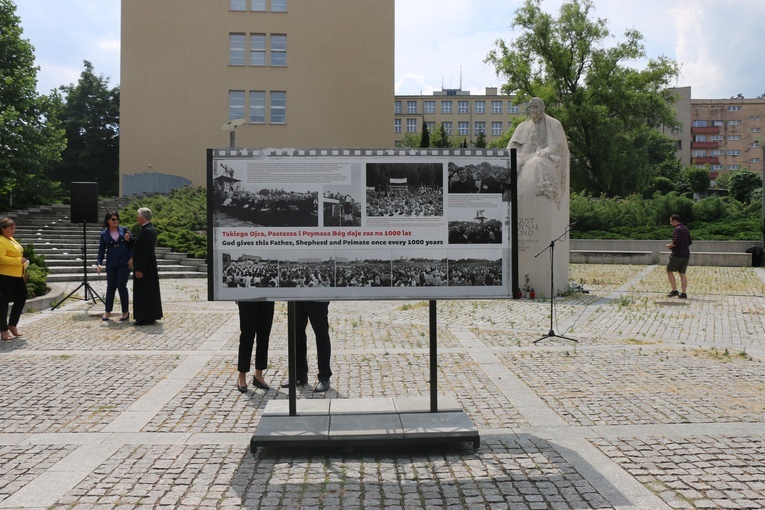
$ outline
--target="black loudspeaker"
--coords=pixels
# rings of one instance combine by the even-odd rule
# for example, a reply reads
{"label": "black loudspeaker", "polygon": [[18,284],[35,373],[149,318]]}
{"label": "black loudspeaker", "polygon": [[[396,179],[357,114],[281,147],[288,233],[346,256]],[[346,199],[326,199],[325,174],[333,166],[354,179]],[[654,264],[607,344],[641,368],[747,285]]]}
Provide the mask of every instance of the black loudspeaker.
{"label": "black loudspeaker", "polygon": [[71,223],[101,223],[102,219],[98,216],[98,182],[71,182]]}

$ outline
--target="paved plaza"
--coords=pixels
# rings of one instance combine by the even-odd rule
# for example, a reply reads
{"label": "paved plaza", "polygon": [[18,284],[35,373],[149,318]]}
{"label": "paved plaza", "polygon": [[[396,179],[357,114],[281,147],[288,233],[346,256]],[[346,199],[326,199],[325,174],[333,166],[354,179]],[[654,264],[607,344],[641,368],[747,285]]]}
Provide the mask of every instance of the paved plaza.
{"label": "paved plaza", "polygon": [[[151,508],[376,509],[765,509],[765,271],[761,268],[691,267],[688,301],[665,297],[669,287],[662,266],[570,265],[570,277],[588,291],[556,299],[555,333],[580,340],[576,343],[553,337],[534,344],[550,327],[550,300],[439,301],[438,306],[438,394],[455,397],[481,433],[480,449],[471,444],[303,449],[249,449],[250,439],[269,400],[288,398],[287,390],[277,389],[287,370],[286,305],[278,302],[265,379],[273,388],[241,394],[235,389],[239,315],[233,302],[208,302],[206,279],[162,279],[165,319],[153,326],[138,327],[113,320],[101,322],[102,305],[71,298],[58,308],[24,314],[19,327],[25,336],[0,345],[0,508],[27,509]],[[332,390],[314,395],[315,349],[309,335],[309,386],[298,390],[299,400],[429,396],[429,305],[421,301],[337,302],[330,304],[330,332],[332,336]],[[97,280],[92,287],[103,296],[105,283]]]}

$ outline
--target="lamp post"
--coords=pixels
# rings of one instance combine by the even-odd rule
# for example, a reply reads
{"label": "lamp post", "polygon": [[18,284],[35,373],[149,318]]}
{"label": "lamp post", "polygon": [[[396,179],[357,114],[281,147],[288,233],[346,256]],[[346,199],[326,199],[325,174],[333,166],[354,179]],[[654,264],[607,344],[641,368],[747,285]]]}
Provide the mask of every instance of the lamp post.
{"label": "lamp post", "polygon": [[229,147],[233,149],[236,145],[235,142],[235,132],[236,128],[244,124],[247,121],[243,118],[239,118],[228,122],[222,125],[220,128],[221,131],[229,131]]}

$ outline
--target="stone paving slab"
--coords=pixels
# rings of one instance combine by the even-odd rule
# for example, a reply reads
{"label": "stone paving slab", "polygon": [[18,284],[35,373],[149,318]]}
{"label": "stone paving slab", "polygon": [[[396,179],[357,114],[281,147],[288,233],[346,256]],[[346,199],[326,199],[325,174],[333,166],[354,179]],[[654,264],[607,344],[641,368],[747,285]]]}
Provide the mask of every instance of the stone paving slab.
{"label": "stone paving slab", "polygon": [[[552,337],[533,344],[550,326],[550,300],[438,301],[438,392],[453,398],[478,428],[482,441],[478,451],[466,445],[390,448],[322,449],[288,452],[266,447],[251,455],[248,442],[268,401],[287,401],[287,391],[276,388],[286,377],[286,305],[278,302],[266,377],[273,390],[242,393],[235,390],[238,314],[234,302],[207,303],[206,279],[163,280],[161,284],[166,318],[149,328],[99,321],[103,305],[69,299],[59,309],[23,315],[20,326],[26,335],[0,346],[0,508],[265,508],[270,509],[389,508],[572,509],[765,508],[765,345],[765,272],[760,268],[690,268],[689,301],[669,300],[662,266],[570,265],[571,279],[590,291],[556,298],[554,330],[581,340],[575,343]],[[309,385],[298,390],[299,400],[316,401],[429,396],[429,304],[421,301],[335,302],[330,307],[334,375],[330,392],[315,395]],[[309,380],[315,377],[313,337],[309,335]],[[97,280],[92,286],[103,295],[106,284]]]}

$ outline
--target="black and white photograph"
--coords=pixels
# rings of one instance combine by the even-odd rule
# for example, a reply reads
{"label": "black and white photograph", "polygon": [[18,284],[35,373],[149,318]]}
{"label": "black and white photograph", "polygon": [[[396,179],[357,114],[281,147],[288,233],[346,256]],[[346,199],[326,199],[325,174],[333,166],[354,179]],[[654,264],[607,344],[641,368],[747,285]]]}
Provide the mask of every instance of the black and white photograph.
{"label": "black and white photograph", "polygon": [[448,185],[450,193],[485,193],[502,195],[504,191],[509,190],[510,171],[506,166],[494,165],[487,161],[476,164],[467,164],[461,166],[453,162],[448,163]]}
{"label": "black and white photograph", "polygon": [[335,261],[330,251],[328,256],[323,256],[322,250],[312,253],[294,254],[288,258],[282,257],[279,263],[279,280],[281,288],[300,287],[310,288],[335,287]]}
{"label": "black and white photograph", "polygon": [[502,244],[503,236],[503,220],[500,215],[507,213],[496,207],[488,207],[483,209],[461,208],[453,208],[449,209],[448,238],[449,244]]}
{"label": "black and white photograph", "polygon": [[347,250],[337,257],[336,268],[336,287],[392,287],[392,266],[389,250],[371,252],[362,250]]}
{"label": "black and white photograph", "polygon": [[440,287],[448,285],[448,269],[446,251],[442,250],[429,251],[421,250],[409,250],[405,252],[396,250],[392,254],[392,275],[394,287]]}
{"label": "black and white photograph", "polygon": [[443,187],[443,163],[367,163],[366,168],[366,213],[368,217],[443,217],[444,210]]}
{"label": "black and white photograph", "polygon": [[224,252],[222,255],[223,258],[222,285],[229,288],[275,288],[279,286],[279,265],[277,260],[269,259],[265,259],[258,255],[252,254],[241,254],[233,258],[231,253]]}
{"label": "black and white photograph", "polygon": [[461,286],[501,286],[503,281],[502,272],[502,259],[500,255],[497,259],[480,258],[481,252],[475,252],[471,250],[466,250],[464,258],[460,257],[460,253],[450,251],[449,268],[448,280],[450,286],[458,287]]}
{"label": "black and white photograph", "polygon": [[323,227],[348,227],[361,226],[362,205],[354,189],[350,186],[334,187],[330,189],[325,189],[322,200],[323,214]]}
{"label": "black and white photograph", "polygon": [[248,183],[248,168],[238,162],[217,161],[214,168],[213,187],[214,227],[317,227],[319,223],[319,194],[317,185],[298,184],[287,187],[282,185],[254,186]]}

